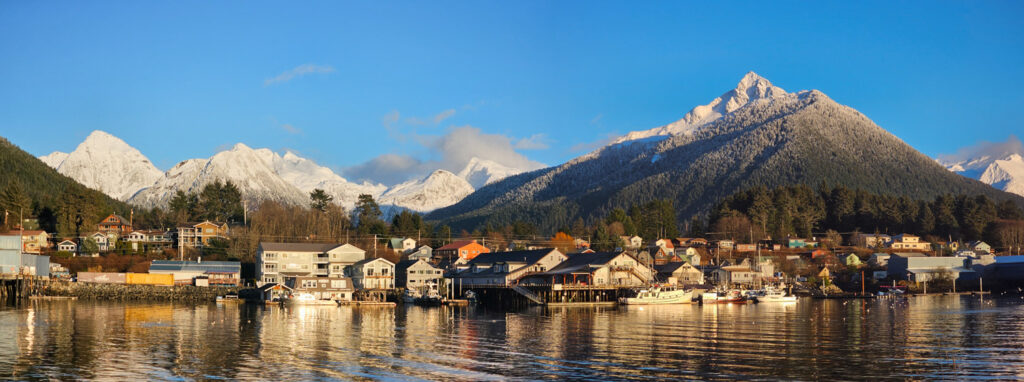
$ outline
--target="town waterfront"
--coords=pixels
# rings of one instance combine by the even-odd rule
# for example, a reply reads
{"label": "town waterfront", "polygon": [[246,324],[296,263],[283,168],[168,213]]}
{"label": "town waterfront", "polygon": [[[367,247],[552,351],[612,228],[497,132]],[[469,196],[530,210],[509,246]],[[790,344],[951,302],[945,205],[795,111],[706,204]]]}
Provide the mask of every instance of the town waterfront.
{"label": "town waterfront", "polygon": [[922,296],[906,298],[869,300],[803,300],[791,304],[696,305],[596,308],[532,308],[509,313],[470,307],[420,308],[286,307],[239,304],[116,303],[81,300],[26,300],[0,309],[0,378],[29,379],[108,379],[123,380],[214,379],[303,380],[314,379],[459,379],[463,380],[516,379],[732,379],[743,378],[822,379],[861,379],[1019,378],[1024,377],[1024,300],[1020,297]]}

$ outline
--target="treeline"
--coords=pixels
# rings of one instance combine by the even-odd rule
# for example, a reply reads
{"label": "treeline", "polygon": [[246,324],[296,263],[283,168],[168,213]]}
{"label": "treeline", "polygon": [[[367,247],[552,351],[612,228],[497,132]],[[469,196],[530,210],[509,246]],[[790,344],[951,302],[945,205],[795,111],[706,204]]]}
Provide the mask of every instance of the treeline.
{"label": "treeline", "polygon": [[28,153],[22,150],[5,139],[0,137],[0,207],[5,224],[0,224],[0,231],[6,231],[19,225],[18,219],[33,217],[37,218],[41,228],[49,232],[57,232],[62,235],[75,235],[91,228],[104,216],[111,213],[128,214],[131,209],[127,204],[113,199],[98,191],[90,189],[63,175]]}
{"label": "treeline", "polygon": [[932,237],[932,241],[945,240],[984,240],[998,246],[1007,247],[1021,245],[1003,231],[1016,226],[1024,214],[1012,201],[996,202],[984,195],[941,195],[931,200],[915,200],[905,196],[888,196],[842,187],[820,187],[816,190],[804,185],[771,188],[756,187],[726,197],[716,205],[709,217],[711,235],[745,242],[770,237],[774,238],[824,236],[824,232],[831,230],[849,235],[857,232],[894,234],[907,233]]}

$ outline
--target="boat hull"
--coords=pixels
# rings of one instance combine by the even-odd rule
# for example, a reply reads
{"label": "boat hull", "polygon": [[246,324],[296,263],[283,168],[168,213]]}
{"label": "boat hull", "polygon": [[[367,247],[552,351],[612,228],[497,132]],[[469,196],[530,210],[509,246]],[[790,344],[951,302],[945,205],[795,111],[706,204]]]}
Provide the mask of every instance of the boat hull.
{"label": "boat hull", "polygon": [[689,304],[693,303],[693,291],[662,291],[653,296],[647,297],[643,296],[631,298],[621,298],[620,303],[624,305],[658,305],[681,304]]}

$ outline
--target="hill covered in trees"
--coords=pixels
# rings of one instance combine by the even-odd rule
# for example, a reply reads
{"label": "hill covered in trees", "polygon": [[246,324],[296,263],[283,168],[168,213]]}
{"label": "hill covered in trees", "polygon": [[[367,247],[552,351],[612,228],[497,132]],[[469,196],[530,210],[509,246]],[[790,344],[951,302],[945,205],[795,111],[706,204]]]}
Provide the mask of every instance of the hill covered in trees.
{"label": "hill covered in trees", "polygon": [[[9,212],[7,228],[17,225],[18,215],[22,214],[26,217],[38,217],[40,226],[50,232],[58,232],[62,234],[72,234],[87,230],[104,216],[110,213],[129,214],[131,209],[128,205],[113,199],[100,192],[84,186],[66,176],[60,174],[42,161],[0,137],[0,207]],[[137,212],[136,217],[142,217]]]}
{"label": "hill covered in trees", "polygon": [[837,103],[819,91],[803,91],[757,100],[687,133],[675,135],[658,135],[613,144],[559,166],[517,175],[479,189],[457,204],[431,213],[426,218],[459,229],[471,229],[488,226],[501,226],[519,221],[531,222],[544,232],[571,225],[578,217],[593,223],[614,209],[659,200],[672,201],[676,211],[676,222],[683,223],[695,216],[706,216],[719,201],[732,194],[757,187],[771,188],[792,185],[835,185],[881,195],[930,200],[941,195],[983,195],[995,202],[1010,202],[1024,207],[1024,198],[997,190],[983,183],[952,173],[880,127],[856,110]]}

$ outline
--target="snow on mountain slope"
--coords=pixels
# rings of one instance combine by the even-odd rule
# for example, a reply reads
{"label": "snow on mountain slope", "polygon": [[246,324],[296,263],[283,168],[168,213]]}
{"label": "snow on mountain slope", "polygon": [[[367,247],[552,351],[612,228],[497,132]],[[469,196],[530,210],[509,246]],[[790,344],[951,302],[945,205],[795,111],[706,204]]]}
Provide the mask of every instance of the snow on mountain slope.
{"label": "snow on mountain slope", "polygon": [[961,149],[959,153],[948,155],[941,155],[935,160],[949,170],[969,178],[975,179],[1001,190],[1024,196],[1024,144],[1012,135],[1006,142],[991,143],[987,142]]}
{"label": "snow on mountain slope", "polygon": [[739,109],[744,106],[762,99],[770,99],[774,97],[788,94],[784,89],[772,85],[771,82],[751,71],[746,74],[734,89],[727,92],[705,105],[696,106],[681,119],[670,124],[647,130],[631,132],[613,141],[612,145],[624,142],[659,136],[691,134],[703,126]]}
{"label": "snow on mountain slope", "polygon": [[445,170],[436,170],[428,176],[422,179],[408,181],[395,186],[380,196],[379,204],[401,207],[418,212],[427,212],[454,204],[461,200],[474,191],[474,187],[462,177]]}
{"label": "snow on mountain slope", "polygon": [[315,189],[322,189],[334,198],[334,202],[349,210],[353,209],[360,194],[369,194],[380,200],[381,204],[423,212],[453,204],[474,191],[475,187],[470,182],[483,186],[523,171],[488,160],[473,158],[458,176],[448,171],[437,171],[424,178],[406,182],[390,188],[381,184],[350,182],[328,168],[288,151],[280,155],[266,148],[254,149],[240,143],[207,159],[191,159],[181,162],[164,173],[160,173],[142,154],[112,135],[96,131],[71,154],[56,152],[39,158],[50,166],[88,186],[98,189],[114,197],[142,207],[166,207],[177,191],[197,194],[205,186],[216,181],[229,181],[238,186],[244,198],[254,205],[261,200],[273,200],[287,204],[308,205],[308,194]]}
{"label": "snow on mountain slope", "polygon": [[474,157],[473,156],[467,164],[456,176],[466,180],[473,188],[479,188],[491,183],[499,181],[504,178],[524,172],[526,170],[509,167],[493,161]]}
{"label": "snow on mountain slope", "polygon": [[326,167],[318,165],[314,161],[301,157],[289,151],[283,156],[274,155],[273,164],[276,173],[283,179],[307,194],[315,189],[322,189],[328,194],[334,197],[334,202],[350,210],[353,208],[360,194],[369,194],[377,197],[387,190],[387,186],[366,182],[360,183],[353,183],[338,175]]}
{"label": "snow on mountain slope", "polygon": [[37,157],[49,166],[55,169],[57,169],[69,155],[69,153],[58,151],[54,151],[53,153],[43,156]]}
{"label": "snow on mountain slope", "polygon": [[1024,158],[1019,154],[1013,154],[1003,159],[994,161],[985,171],[978,180],[990,184],[999,189],[1009,192],[1024,196]]}
{"label": "snow on mountain slope", "polygon": [[100,130],[95,130],[70,154],[55,152],[40,158],[52,167],[60,157],[64,157],[56,168],[58,172],[67,176],[90,188],[96,189],[118,200],[127,200],[139,190],[152,184],[164,174],[152,164],[143,154],[120,139]]}
{"label": "snow on mountain slope", "polygon": [[147,207],[166,206],[177,190],[189,193],[198,193],[205,185],[218,181],[230,181],[238,187],[245,199],[254,202],[265,200],[274,200],[285,204],[306,205],[308,197],[300,190],[280,177],[273,169],[274,153],[267,149],[255,150],[239,142],[232,149],[220,152],[204,162],[200,159],[189,160],[181,163],[170,170],[154,185],[141,191],[131,199],[130,203]]}

